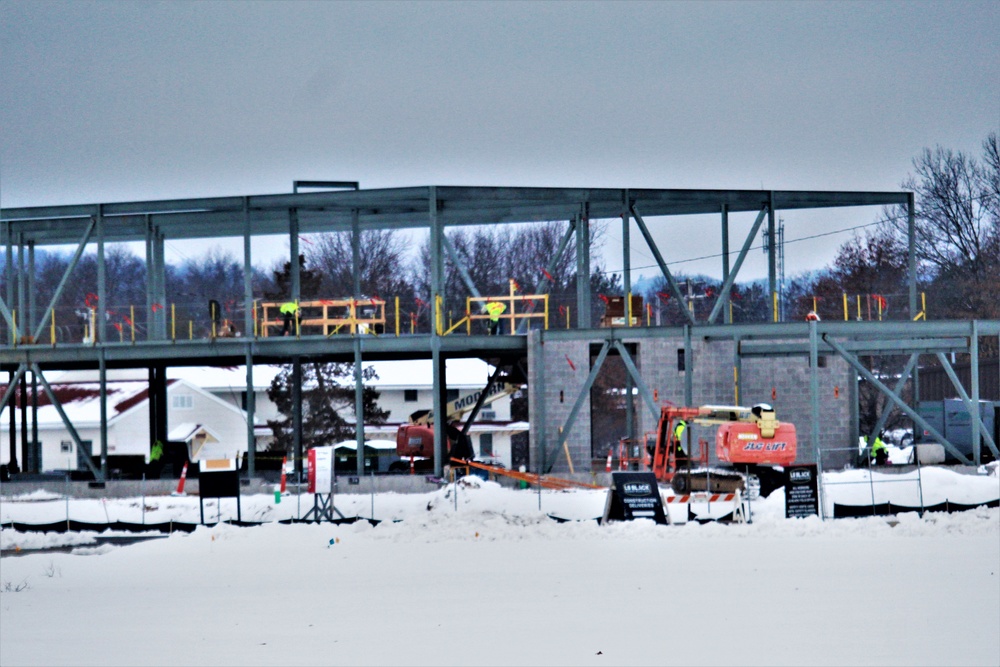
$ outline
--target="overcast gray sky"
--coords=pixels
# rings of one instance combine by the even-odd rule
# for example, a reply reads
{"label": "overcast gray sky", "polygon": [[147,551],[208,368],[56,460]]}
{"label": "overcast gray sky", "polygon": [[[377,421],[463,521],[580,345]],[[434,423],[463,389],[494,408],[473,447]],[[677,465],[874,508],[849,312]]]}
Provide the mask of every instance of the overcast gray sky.
{"label": "overcast gray sky", "polygon": [[[1000,2],[555,3],[55,2],[4,0],[0,7],[0,202],[5,207],[288,192],[295,179],[359,180],[363,188],[432,185],[898,190],[920,149],[939,145],[979,155],[981,140],[1000,127]],[[720,247],[716,218],[680,222],[659,235],[668,263],[715,253]],[[871,222],[878,210],[786,215],[786,241]],[[786,246],[788,275],[827,264],[848,232]],[[678,270],[719,273],[719,259],[677,265]],[[739,247],[752,217],[734,219],[733,246]],[[762,256],[747,264],[743,277],[767,275]],[[634,234],[634,266],[653,264]],[[607,268],[621,268],[621,258],[610,256]],[[620,229],[611,228],[609,244],[620,238]]]}

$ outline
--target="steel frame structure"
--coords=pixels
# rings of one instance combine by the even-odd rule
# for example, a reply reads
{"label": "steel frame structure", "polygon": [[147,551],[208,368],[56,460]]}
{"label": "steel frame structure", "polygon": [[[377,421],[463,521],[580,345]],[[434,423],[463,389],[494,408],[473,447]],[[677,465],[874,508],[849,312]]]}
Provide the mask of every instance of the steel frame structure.
{"label": "steel frame structure", "polygon": [[[824,323],[807,331],[801,323],[715,327],[755,236],[767,221],[769,291],[776,290],[775,218],[780,210],[899,205],[907,207],[909,224],[909,303],[911,315],[917,308],[913,193],[907,192],[542,188],[432,186],[362,190],[353,182],[300,182],[289,194],[281,194],[0,209],[0,230],[5,246],[6,293],[0,296],[0,314],[10,329],[31,332],[25,344],[2,340],[0,366],[11,378],[0,406],[7,404],[17,382],[30,370],[34,382],[47,370],[94,367],[100,370],[102,411],[101,462],[97,477],[107,476],[105,372],[112,367],[149,367],[162,386],[162,369],[168,365],[246,365],[248,394],[252,396],[254,363],[299,363],[302,358],[354,361],[357,405],[361,405],[361,360],[428,358],[433,359],[434,411],[441,415],[445,390],[444,360],[449,357],[522,358],[527,354],[527,336],[441,336],[433,326],[430,334],[397,337],[353,335],[333,337],[245,338],[175,341],[167,337],[165,311],[154,309],[146,340],[124,343],[110,340],[104,325],[95,330],[95,344],[35,345],[46,325],[49,308],[40,311],[34,299],[34,252],[40,247],[75,245],[75,252],[51,302],[55,305],[76,264],[89,245],[96,245],[98,302],[106,303],[105,246],[110,243],[141,242],[146,246],[147,306],[165,302],[165,243],[167,239],[242,238],[246,302],[251,303],[251,238],[263,235],[287,235],[291,257],[298,257],[300,233],[350,232],[354,267],[360,264],[360,232],[367,230],[427,229],[430,237],[431,303],[444,294],[445,257],[455,264],[470,295],[481,296],[445,232],[449,227],[562,220],[570,222],[553,260],[553,264],[575,238],[577,275],[590,275],[589,230],[591,219],[621,218],[624,292],[631,292],[630,225],[633,220],[673,292],[680,298],[679,288],[651,234],[649,219],[670,216],[718,213],[721,222],[723,287],[706,322],[697,322],[689,312],[685,328],[627,329],[628,337],[691,335],[720,336],[749,341],[777,336],[808,338],[812,356],[820,344],[817,335],[839,354],[851,354],[851,349],[836,349],[839,325]],[[589,281],[578,281],[576,330],[543,332],[545,337],[573,336],[600,342],[615,339],[617,332],[591,328]],[[756,219],[731,267],[729,254],[730,213],[756,212]],[[901,341],[914,339],[930,330],[930,323],[879,325],[880,332],[902,326]],[[435,431],[436,469],[440,474],[444,450],[441,429]],[[628,371],[649,404],[648,391],[633,364]],[[291,262],[293,300],[299,297],[298,263]],[[253,426],[248,427],[249,466],[253,474]],[[299,193],[299,187],[350,188]],[[252,331],[251,309],[246,308],[244,331]],[[361,297],[359,272],[355,269],[354,297]],[[969,351],[975,349],[955,343],[943,349]],[[980,333],[992,332],[995,323],[980,324]],[[356,430],[359,448],[363,442],[363,427]],[[15,328],[14,312],[25,314]],[[544,278],[534,291],[545,292]],[[359,474],[363,472],[363,457],[358,458]],[[858,324],[846,323],[856,335]]]}

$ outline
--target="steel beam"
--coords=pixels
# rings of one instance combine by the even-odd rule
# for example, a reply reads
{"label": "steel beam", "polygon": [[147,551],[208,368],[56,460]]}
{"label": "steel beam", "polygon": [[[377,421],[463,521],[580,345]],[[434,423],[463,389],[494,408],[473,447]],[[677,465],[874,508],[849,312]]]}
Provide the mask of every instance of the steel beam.
{"label": "steel beam", "polygon": [[[556,450],[545,472],[550,472],[572,428],[585,401],[589,396],[590,390],[607,356],[611,346],[611,342],[604,342],[595,362],[583,386],[580,391],[560,434],[556,446]],[[549,458],[547,454],[544,458],[547,462]]]}
{"label": "steel beam", "polygon": [[80,240],[74,253],[61,279],[57,286],[48,306],[43,313],[38,325],[34,332],[33,336],[34,340],[38,341],[48,321],[52,311],[55,307],[62,295],[64,289],[77,265],[96,226],[96,219],[91,219],[90,224],[88,224],[83,236]]}
{"label": "steel beam", "polygon": [[[714,323],[718,316],[720,309],[728,302],[731,289],[764,219],[768,209],[762,209],[759,213],[746,238],[731,272],[728,271],[728,239],[724,240],[725,253],[726,275],[717,300],[708,318],[708,323]],[[728,213],[725,217],[727,222],[725,226],[728,230]]]}
{"label": "steel beam", "polygon": [[[56,410],[68,432],[76,445],[79,451],[86,451],[83,442],[75,428],[63,409],[54,392],[36,364],[32,369],[41,382],[46,393],[51,403]],[[100,469],[95,466],[92,461],[92,457],[93,453],[91,448],[83,458],[85,463],[94,475],[97,481],[104,481],[106,478]],[[107,457],[102,455],[102,459]]]}
{"label": "steel beam", "polygon": [[972,463],[958,450],[936,429],[921,416],[892,393],[890,389],[876,377],[848,351],[824,334],[821,338],[864,378],[873,384],[878,390],[889,398],[900,409],[943,445],[946,449],[962,462],[966,464]]}
{"label": "steel beam", "polygon": [[[635,383],[655,422],[659,419],[660,411],[653,398],[652,393],[642,378],[640,373],[622,341],[615,339],[612,343],[618,351],[627,369],[629,376]],[[629,392],[628,399],[628,403],[631,404],[631,395]]]}
{"label": "steel beam", "polygon": [[[892,391],[893,395],[901,400],[901,393],[909,377],[919,358],[918,354],[915,353],[910,355],[910,359],[898,378],[895,386]],[[873,444],[875,437],[881,433],[892,411],[887,405],[880,415],[872,431],[867,438],[867,442],[870,447]]]}
{"label": "steel beam", "polygon": [[637,205],[633,203],[631,206],[631,211],[636,221],[637,226],[642,234],[656,261],[661,271],[678,301],[680,308],[689,324],[697,324],[693,315],[684,305],[685,300],[676,281],[669,269],[653,239],[638,209]]}
{"label": "steel beam", "polygon": [[[994,440],[982,419],[979,408],[978,396],[974,399],[967,393],[951,364],[943,353],[937,353],[937,357],[960,397],[969,412],[973,428],[973,446],[978,440],[977,429],[995,457],[1000,458],[1000,453]],[[973,451],[973,460],[978,466],[980,460],[978,448],[974,446]],[[971,371],[976,366],[969,366]],[[969,386],[976,386],[974,383]]]}

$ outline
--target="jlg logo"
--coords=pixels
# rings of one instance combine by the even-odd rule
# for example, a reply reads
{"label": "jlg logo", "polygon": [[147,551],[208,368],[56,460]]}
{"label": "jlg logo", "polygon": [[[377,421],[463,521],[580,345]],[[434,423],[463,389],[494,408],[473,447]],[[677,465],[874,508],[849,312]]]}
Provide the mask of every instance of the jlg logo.
{"label": "jlg logo", "polygon": [[770,443],[758,442],[750,443],[744,446],[744,451],[766,451],[770,452],[779,451],[785,451],[787,447],[787,443],[781,442]]}

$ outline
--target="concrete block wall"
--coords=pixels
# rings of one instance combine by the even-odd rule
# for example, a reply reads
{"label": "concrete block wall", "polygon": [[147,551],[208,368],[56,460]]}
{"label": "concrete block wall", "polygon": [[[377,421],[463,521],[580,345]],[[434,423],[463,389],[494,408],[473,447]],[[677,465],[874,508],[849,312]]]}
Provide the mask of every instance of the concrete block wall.
{"label": "concrete block wall", "polygon": [[[678,350],[683,350],[684,338],[671,338],[625,340],[638,345],[637,364],[644,383],[651,393],[655,391],[659,404],[686,405],[684,390],[686,373],[692,373],[692,405],[737,403],[734,374],[736,342],[692,339],[692,366],[684,371],[678,370]],[[538,444],[544,434],[550,458],[557,457],[552,472],[566,473],[569,469],[563,451],[557,447],[560,426],[565,423],[590,371],[589,341],[543,341],[529,346],[529,383],[543,390],[531,392],[531,460],[533,471],[540,462]],[[794,424],[797,428],[799,461],[812,462],[815,458],[812,447],[811,374],[807,357],[744,358],[741,364],[739,405],[750,406],[759,403],[770,403],[776,408],[778,419]],[[826,366],[818,369],[819,399],[819,447],[825,450],[850,448],[852,440],[853,372],[847,363],[834,354],[826,355]],[[590,466],[590,402],[587,396],[566,440],[577,472]],[[644,401],[638,401],[636,434],[654,431],[657,419],[652,416]],[[849,451],[827,451],[822,458],[824,467],[841,467],[852,459]],[[714,427],[694,427],[691,437],[707,439],[714,459]]]}
{"label": "concrete block wall", "polygon": [[[559,446],[559,428],[565,424],[590,372],[589,341],[539,342],[542,331],[532,331],[529,335],[529,397],[530,425],[529,455],[531,471],[537,471],[542,464],[547,468],[554,463],[552,471],[569,472],[569,467],[564,450]],[[587,395],[571,429],[567,434],[567,444],[576,472],[590,471],[591,451],[590,399]],[[544,456],[538,445],[543,441],[546,447]]]}

